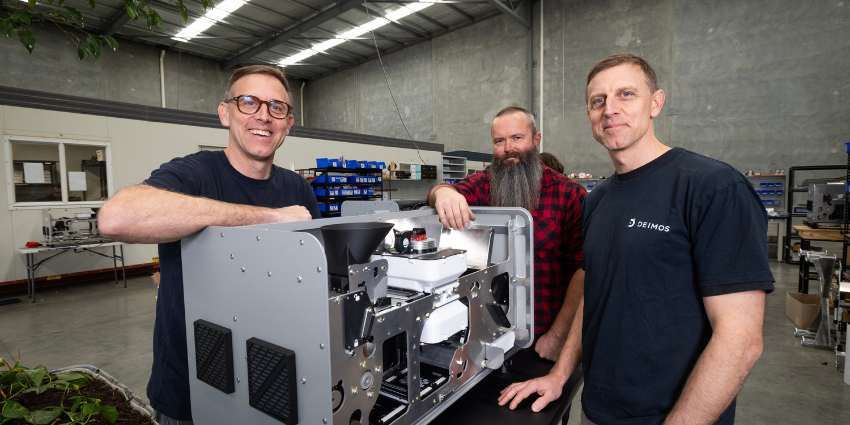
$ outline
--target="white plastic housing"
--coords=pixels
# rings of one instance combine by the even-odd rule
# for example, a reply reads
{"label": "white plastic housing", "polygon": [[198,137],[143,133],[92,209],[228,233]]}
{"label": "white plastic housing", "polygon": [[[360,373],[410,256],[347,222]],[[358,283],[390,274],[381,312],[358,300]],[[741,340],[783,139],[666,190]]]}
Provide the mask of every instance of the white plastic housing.
{"label": "white plastic housing", "polygon": [[390,255],[378,256],[373,256],[372,261],[382,258],[388,260],[388,286],[423,292],[430,292],[434,288],[455,280],[467,269],[467,253],[461,253],[437,260],[423,260]]}
{"label": "white plastic housing", "polygon": [[437,343],[446,340],[450,336],[468,327],[468,307],[458,300],[456,300],[445,305],[432,312],[429,318],[424,325],[421,337],[421,342],[428,344]]}

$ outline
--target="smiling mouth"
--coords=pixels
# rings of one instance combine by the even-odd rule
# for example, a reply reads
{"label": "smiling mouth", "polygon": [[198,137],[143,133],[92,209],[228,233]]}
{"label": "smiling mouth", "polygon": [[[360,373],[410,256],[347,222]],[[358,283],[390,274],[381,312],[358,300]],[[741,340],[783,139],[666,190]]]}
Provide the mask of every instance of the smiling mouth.
{"label": "smiling mouth", "polygon": [[265,130],[260,130],[252,129],[248,131],[252,134],[267,137],[269,137],[271,133],[270,132]]}
{"label": "smiling mouth", "polygon": [[604,130],[612,129],[620,127],[625,126],[625,124],[612,124],[610,125],[606,126],[605,125]]}

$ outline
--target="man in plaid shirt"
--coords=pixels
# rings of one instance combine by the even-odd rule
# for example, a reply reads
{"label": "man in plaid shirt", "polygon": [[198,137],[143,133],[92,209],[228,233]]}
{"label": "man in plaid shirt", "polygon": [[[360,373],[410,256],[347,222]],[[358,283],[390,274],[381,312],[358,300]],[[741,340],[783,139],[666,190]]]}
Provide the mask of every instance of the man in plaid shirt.
{"label": "man in plaid shirt", "polygon": [[583,278],[582,263],[583,241],[581,229],[581,206],[586,195],[585,189],[574,181],[542,164],[538,150],[542,136],[537,130],[533,115],[525,109],[510,106],[498,113],[494,119],[491,129],[494,151],[491,166],[468,177],[455,185],[437,185],[428,195],[429,203],[436,209],[444,226],[460,231],[476,218],[468,206],[522,207],[530,211],[534,219],[534,240],[535,350],[540,356],[553,361],[557,359],[565,341],[583,292]]}

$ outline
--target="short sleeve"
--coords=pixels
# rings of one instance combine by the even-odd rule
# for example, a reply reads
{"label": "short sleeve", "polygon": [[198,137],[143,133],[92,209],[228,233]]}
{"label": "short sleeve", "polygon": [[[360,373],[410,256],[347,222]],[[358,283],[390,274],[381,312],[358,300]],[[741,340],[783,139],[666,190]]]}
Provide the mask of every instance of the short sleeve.
{"label": "short sleeve", "polygon": [[582,216],[582,209],[587,191],[580,185],[576,184],[572,187],[568,186],[568,190],[572,189],[567,202],[564,206],[564,219],[563,228],[565,233],[563,236],[566,241],[567,245],[566,249],[567,253],[565,260],[567,266],[573,268],[579,268],[583,266],[583,245]]}
{"label": "short sleeve", "polygon": [[767,220],[766,211],[751,187],[746,186],[743,182],[737,181],[713,192],[694,208],[690,218],[690,233],[692,240],[694,266],[698,283],[704,296],[714,293],[731,293],[754,289],[752,285],[741,285],[747,283],[760,283],[759,289],[772,291],[774,279],[769,268],[766,239],[767,229]]}
{"label": "short sleeve", "polygon": [[149,178],[145,180],[142,184],[161,189],[195,196],[200,196],[202,188],[201,176],[203,175],[202,164],[190,156],[186,157],[175,158],[167,163],[161,165],[159,169],[154,170]]}

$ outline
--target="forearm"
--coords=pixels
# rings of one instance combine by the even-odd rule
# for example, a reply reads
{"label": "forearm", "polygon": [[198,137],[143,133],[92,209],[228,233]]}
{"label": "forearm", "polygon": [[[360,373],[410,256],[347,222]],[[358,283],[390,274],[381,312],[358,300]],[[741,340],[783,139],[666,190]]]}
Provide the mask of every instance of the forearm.
{"label": "forearm", "polygon": [[583,297],[584,275],[584,271],[578,268],[574,273],[568,285],[564,302],[550,330],[558,339],[563,340],[567,337],[568,331],[571,329],[573,320],[575,318],[579,303]]}
{"label": "forearm", "polygon": [[274,209],[232,204],[163,190],[143,185],[138,185],[122,190],[105,203],[98,216],[100,231],[109,238],[129,243],[162,243],[175,241],[211,225],[226,226],[238,226],[273,220]]}
{"label": "forearm", "polygon": [[756,340],[742,338],[738,336],[724,337],[715,334],[697,362],[676,404],[666,419],[665,424],[713,424],[729,406],[740,390],[746,378],[762,351],[762,342],[760,338]]}
{"label": "forearm", "polygon": [[551,375],[555,375],[564,385],[581,361],[582,353],[582,338],[583,310],[584,300],[582,295],[577,305],[576,312],[571,324],[567,339],[558,359],[550,372]]}
{"label": "forearm", "polygon": [[455,190],[451,185],[447,184],[439,184],[430,190],[427,196],[428,203],[431,207],[435,207],[436,199],[436,192],[444,188],[449,188]]}

